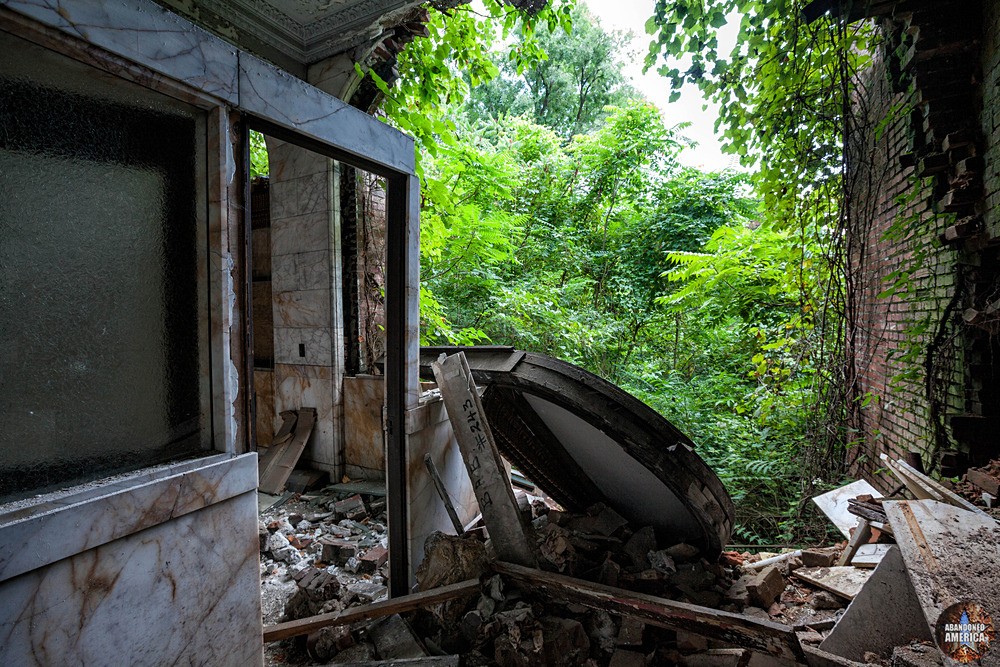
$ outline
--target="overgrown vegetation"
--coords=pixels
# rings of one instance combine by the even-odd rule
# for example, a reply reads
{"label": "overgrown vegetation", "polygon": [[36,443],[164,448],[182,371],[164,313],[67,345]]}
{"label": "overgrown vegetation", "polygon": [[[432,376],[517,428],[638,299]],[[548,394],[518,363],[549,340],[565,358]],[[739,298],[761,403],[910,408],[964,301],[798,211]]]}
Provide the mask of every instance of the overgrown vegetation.
{"label": "overgrown vegetation", "polygon": [[[826,21],[805,25],[794,0],[660,0],[647,28],[656,38],[647,63],[660,63],[665,84],[691,82],[723,107],[718,129],[749,172],[704,173],[680,166],[676,157],[687,146],[682,127],[665,127],[658,112],[621,78],[622,38],[601,29],[583,8],[554,0],[536,16],[522,15],[496,0],[486,0],[486,16],[466,6],[432,14],[430,39],[417,41],[402,54],[400,87],[382,86],[390,120],[417,137],[422,185],[422,334],[425,342],[512,344],[577,363],[633,392],[687,432],[729,488],[739,510],[736,541],[767,542],[800,540],[810,528],[802,519],[815,484],[839,483],[842,406],[828,389],[835,385],[841,303],[839,234],[842,141],[838,118],[845,103],[846,77],[865,60],[865,34],[848,34]],[[732,54],[719,53],[717,31],[734,15],[741,21],[740,38]]]}

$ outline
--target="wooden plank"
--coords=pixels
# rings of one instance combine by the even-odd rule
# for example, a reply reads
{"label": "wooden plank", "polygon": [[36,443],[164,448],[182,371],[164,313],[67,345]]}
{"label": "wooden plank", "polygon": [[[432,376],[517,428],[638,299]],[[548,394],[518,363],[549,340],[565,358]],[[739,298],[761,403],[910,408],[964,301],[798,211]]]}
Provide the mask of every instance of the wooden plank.
{"label": "wooden plank", "polygon": [[465,531],[445,485],[434,463],[431,455],[428,452],[424,457],[424,463],[436,490],[445,507],[457,535],[463,535]]}
{"label": "wooden plank", "polygon": [[773,656],[793,660],[802,660],[803,654],[793,628],[769,621],[758,621],[742,615],[655,597],[499,561],[495,566],[497,573],[550,596],[624,616],[637,618],[649,624],[672,629],[686,631],[731,645],[767,653]]}
{"label": "wooden plank", "polygon": [[889,469],[904,485],[913,496],[918,499],[932,499],[934,496],[924,487],[898,467],[886,454],[882,453],[880,458],[887,469]]}
{"label": "wooden plank", "polygon": [[800,568],[792,571],[792,575],[824,590],[828,591],[848,600],[852,600],[862,588],[870,576],[872,571],[853,567],[834,566],[834,567]]}
{"label": "wooden plank", "polygon": [[272,449],[276,450],[273,455],[260,470],[260,476],[259,489],[264,492],[274,494],[279,493],[283,487],[302,453],[311,434],[315,423],[316,413],[315,408],[302,408],[298,411],[294,435],[289,441],[273,445],[268,452],[269,456]]}
{"label": "wooden plank", "polygon": [[412,658],[377,660],[342,662],[330,663],[325,667],[459,667],[461,656],[457,655],[447,656],[429,656],[417,658]]}
{"label": "wooden plank", "polygon": [[432,366],[453,430],[474,488],[476,497],[495,550],[501,559],[524,565],[536,564],[534,551],[524,532],[509,478],[501,460],[477,390],[463,352],[436,361]]}
{"label": "wooden plank", "polygon": [[424,608],[436,604],[481,592],[479,579],[470,579],[458,583],[414,594],[402,596],[381,602],[277,624],[265,627],[263,633],[263,642],[268,643],[295,636],[305,635],[322,628],[351,624]]}
{"label": "wooden plank", "polygon": [[858,522],[857,518],[849,511],[849,500],[862,495],[868,494],[874,497],[881,497],[880,493],[869,483],[862,479],[812,498],[812,500],[819,508],[834,524],[846,538],[850,538],[850,530],[856,526]]}
{"label": "wooden plank", "polygon": [[860,546],[867,543],[871,537],[872,533],[869,522],[866,518],[861,518],[854,532],[836,564],[839,566],[846,566],[850,564],[852,559]]}
{"label": "wooden plank", "polygon": [[943,610],[959,602],[977,602],[995,619],[1000,617],[1000,565],[1000,525],[988,515],[974,513],[933,500],[917,501],[888,501],[884,504],[911,581],[932,635]]}
{"label": "wooden plank", "polygon": [[904,461],[898,460],[894,462],[901,472],[909,476],[935,496],[934,499],[969,511],[986,514],[983,510],[964,498],[955,493],[937,481],[918,471]]}

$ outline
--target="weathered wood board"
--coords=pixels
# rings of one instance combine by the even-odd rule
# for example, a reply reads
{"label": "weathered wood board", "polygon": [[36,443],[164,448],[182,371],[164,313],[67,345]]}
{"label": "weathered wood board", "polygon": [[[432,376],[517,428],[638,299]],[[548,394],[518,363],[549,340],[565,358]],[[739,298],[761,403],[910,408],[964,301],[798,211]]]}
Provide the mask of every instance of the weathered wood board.
{"label": "weathered wood board", "polygon": [[316,418],[316,410],[312,408],[302,408],[297,412],[294,434],[289,440],[284,438],[284,426],[276,437],[275,442],[260,459],[259,466],[259,489],[265,493],[276,494],[280,493],[299,458],[304,450],[313,429]]}
{"label": "weathered wood board", "polygon": [[649,624],[688,632],[736,646],[768,654],[775,657],[801,662],[804,658],[801,647],[792,627],[769,621],[761,621],[737,614],[651,596],[507,563],[499,562],[495,567],[501,575],[557,599],[561,599],[624,616],[637,618]]}
{"label": "weathered wood board", "polygon": [[488,531],[499,558],[523,565],[535,565],[534,551],[524,532],[508,474],[503,465],[471,374],[462,352],[436,361],[432,367],[457,441],[460,448]]}

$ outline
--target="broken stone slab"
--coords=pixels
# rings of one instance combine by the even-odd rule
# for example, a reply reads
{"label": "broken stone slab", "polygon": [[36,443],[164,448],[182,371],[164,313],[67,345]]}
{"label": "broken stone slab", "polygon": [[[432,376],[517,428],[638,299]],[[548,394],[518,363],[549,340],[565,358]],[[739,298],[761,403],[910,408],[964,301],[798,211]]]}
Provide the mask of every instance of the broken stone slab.
{"label": "broken stone slab", "polygon": [[891,667],[938,667],[943,664],[941,660],[940,653],[937,648],[928,644],[914,643],[906,646],[899,646],[894,648],[891,663]]}
{"label": "broken stone slab", "polygon": [[374,645],[378,656],[383,659],[425,658],[428,654],[424,647],[407,621],[398,614],[394,614],[369,625],[367,635]]}
{"label": "broken stone slab", "polygon": [[666,554],[678,562],[685,562],[697,559],[701,553],[700,549],[692,545],[684,543],[680,543],[669,547],[665,550]]}
{"label": "broken stone slab", "polygon": [[588,509],[586,515],[574,518],[568,522],[568,528],[574,531],[585,534],[594,534],[609,537],[628,524],[628,521],[613,509],[600,502]]}
{"label": "broken stone slab", "polygon": [[665,574],[670,574],[677,571],[677,567],[673,558],[668,554],[666,550],[651,551],[647,554],[647,558],[655,571]]}
{"label": "broken stone slab", "polygon": [[330,664],[335,665],[342,664],[349,665],[362,665],[371,660],[375,657],[375,649],[370,643],[364,642],[360,642],[345,649],[338,653],[330,660]]}
{"label": "broken stone slab", "polygon": [[657,549],[655,530],[652,526],[646,526],[641,528],[633,534],[625,544],[622,551],[631,559],[634,566],[644,568],[649,566],[648,553]]}
{"label": "broken stone slab", "polygon": [[749,602],[755,606],[766,609],[775,601],[784,589],[786,584],[780,569],[776,566],[770,566],[753,576],[746,584],[747,593]]}
{"label": "broken stone slab", "polygon": [[802,550],[799,557],[803,566],[809,568],[833,566],[837,558],[837,547],[820,549],[808,549]]}
{"label": "broken stone slab", "polygon": [[334,503],[332,508],[334,513],[338,518],[359,521],[367,517],[367,510],[360,495],[354,495]]}
{"label": "broken stone slab", "polygon": [[479,577],[486,573],[489,565],[485,544],[475,539],[451,535],[436,531],[427,537],[424,544],[424,559],[417,568],[415,575],[420,590],[427,590]]}
{"label": "broken stone slab", "polygon": [[622,646],[641,646],[643,643],[643,637],[646,625],[640,620],[633,617],[625,616],[622,619],[621,625],[616,640],[617,645]]}
{"label": "broken stone slab", "polygon": [[849,500],[862,495],[869,495],[875,498],[880,498],[881,494],[869,483],[862,479],[812,498],[813,501],[819,508],[834,524],[847,539],[851,537],[850,531],[857,525],[857,517],[849,512]]}
{"label": "broken stone slab", "polygon": [[859,593],[873,571],[849,566],[833,566],[835,567],[801,568],[793,571],[792,575],[817,587],[835,594],[849,601],[853,599]]}
{"label": "broken stone slab", "polygon": [[387,593],[387,586],[364,581],[359,581],[346,586],[347,591],[356,595],[364,601],[375,601],[384,597]]}
{"label": "broken stone slab", "polygon": [[326,563],[335,563],[341,565],[345,564],[350,558],[357,556],[359,543],[349,540],[334,538],[321,538],[319,542],[322,546],[321,556],[321,560]]}
{"label": "broken stone slab", "polygon": [[639,652],[622,649],[617,649],[614,653],[609,663],[609,667],[646,667],[646,659],[644,654]]}
{"label": "broken stone slab", "polygon": [[590,648],[590,640],[582,624],[576,620],[551,616],[540,619],[543,636],[543,655],[545,660],[544,664],[556,667],[568,667],[581,664],[589,654]]}
{"label": "broken stone slab", "polygon": [[898,548],[894,548],[887,553],[866,584],[856,596],[840,620],[820,646],[822,650],[852,660],[864,662],[868,654],[874,654],[883,659],[889,659],[895,646],[908,644],[913,640],[930,640],[931,636]]}

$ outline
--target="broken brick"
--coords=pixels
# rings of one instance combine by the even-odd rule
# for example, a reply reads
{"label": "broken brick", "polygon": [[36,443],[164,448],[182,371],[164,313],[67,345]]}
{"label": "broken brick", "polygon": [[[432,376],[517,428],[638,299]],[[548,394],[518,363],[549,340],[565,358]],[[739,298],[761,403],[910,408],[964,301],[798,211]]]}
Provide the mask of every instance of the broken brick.
{"label": "broken brick", "polygon": [[754,606],[766,609],[776,600],[785,587],[785,581],[778,567],[770,566],[760,572],[747,582],[747,589],[749,600]]}
{"label": "broken brick", "polygon": [[367,517],[367,510],[359,494],[354,495],[334,503],[333,510],[337,517],[358,521]]}
{"label": "broken brick", "polygon": [[362,573],[374,573],[383,565],[387,562],[388,556],[387,548],[377,545],[358,558],[359,564],[358,571]]}
{"label": "broken brick", "polygon": [[358,547],[357,543],[349,540],[330,538],[324,538],[319,541],[322,546],[321,558],[323,562],[328,563],[345,564],[349,558],[357,556]]}

